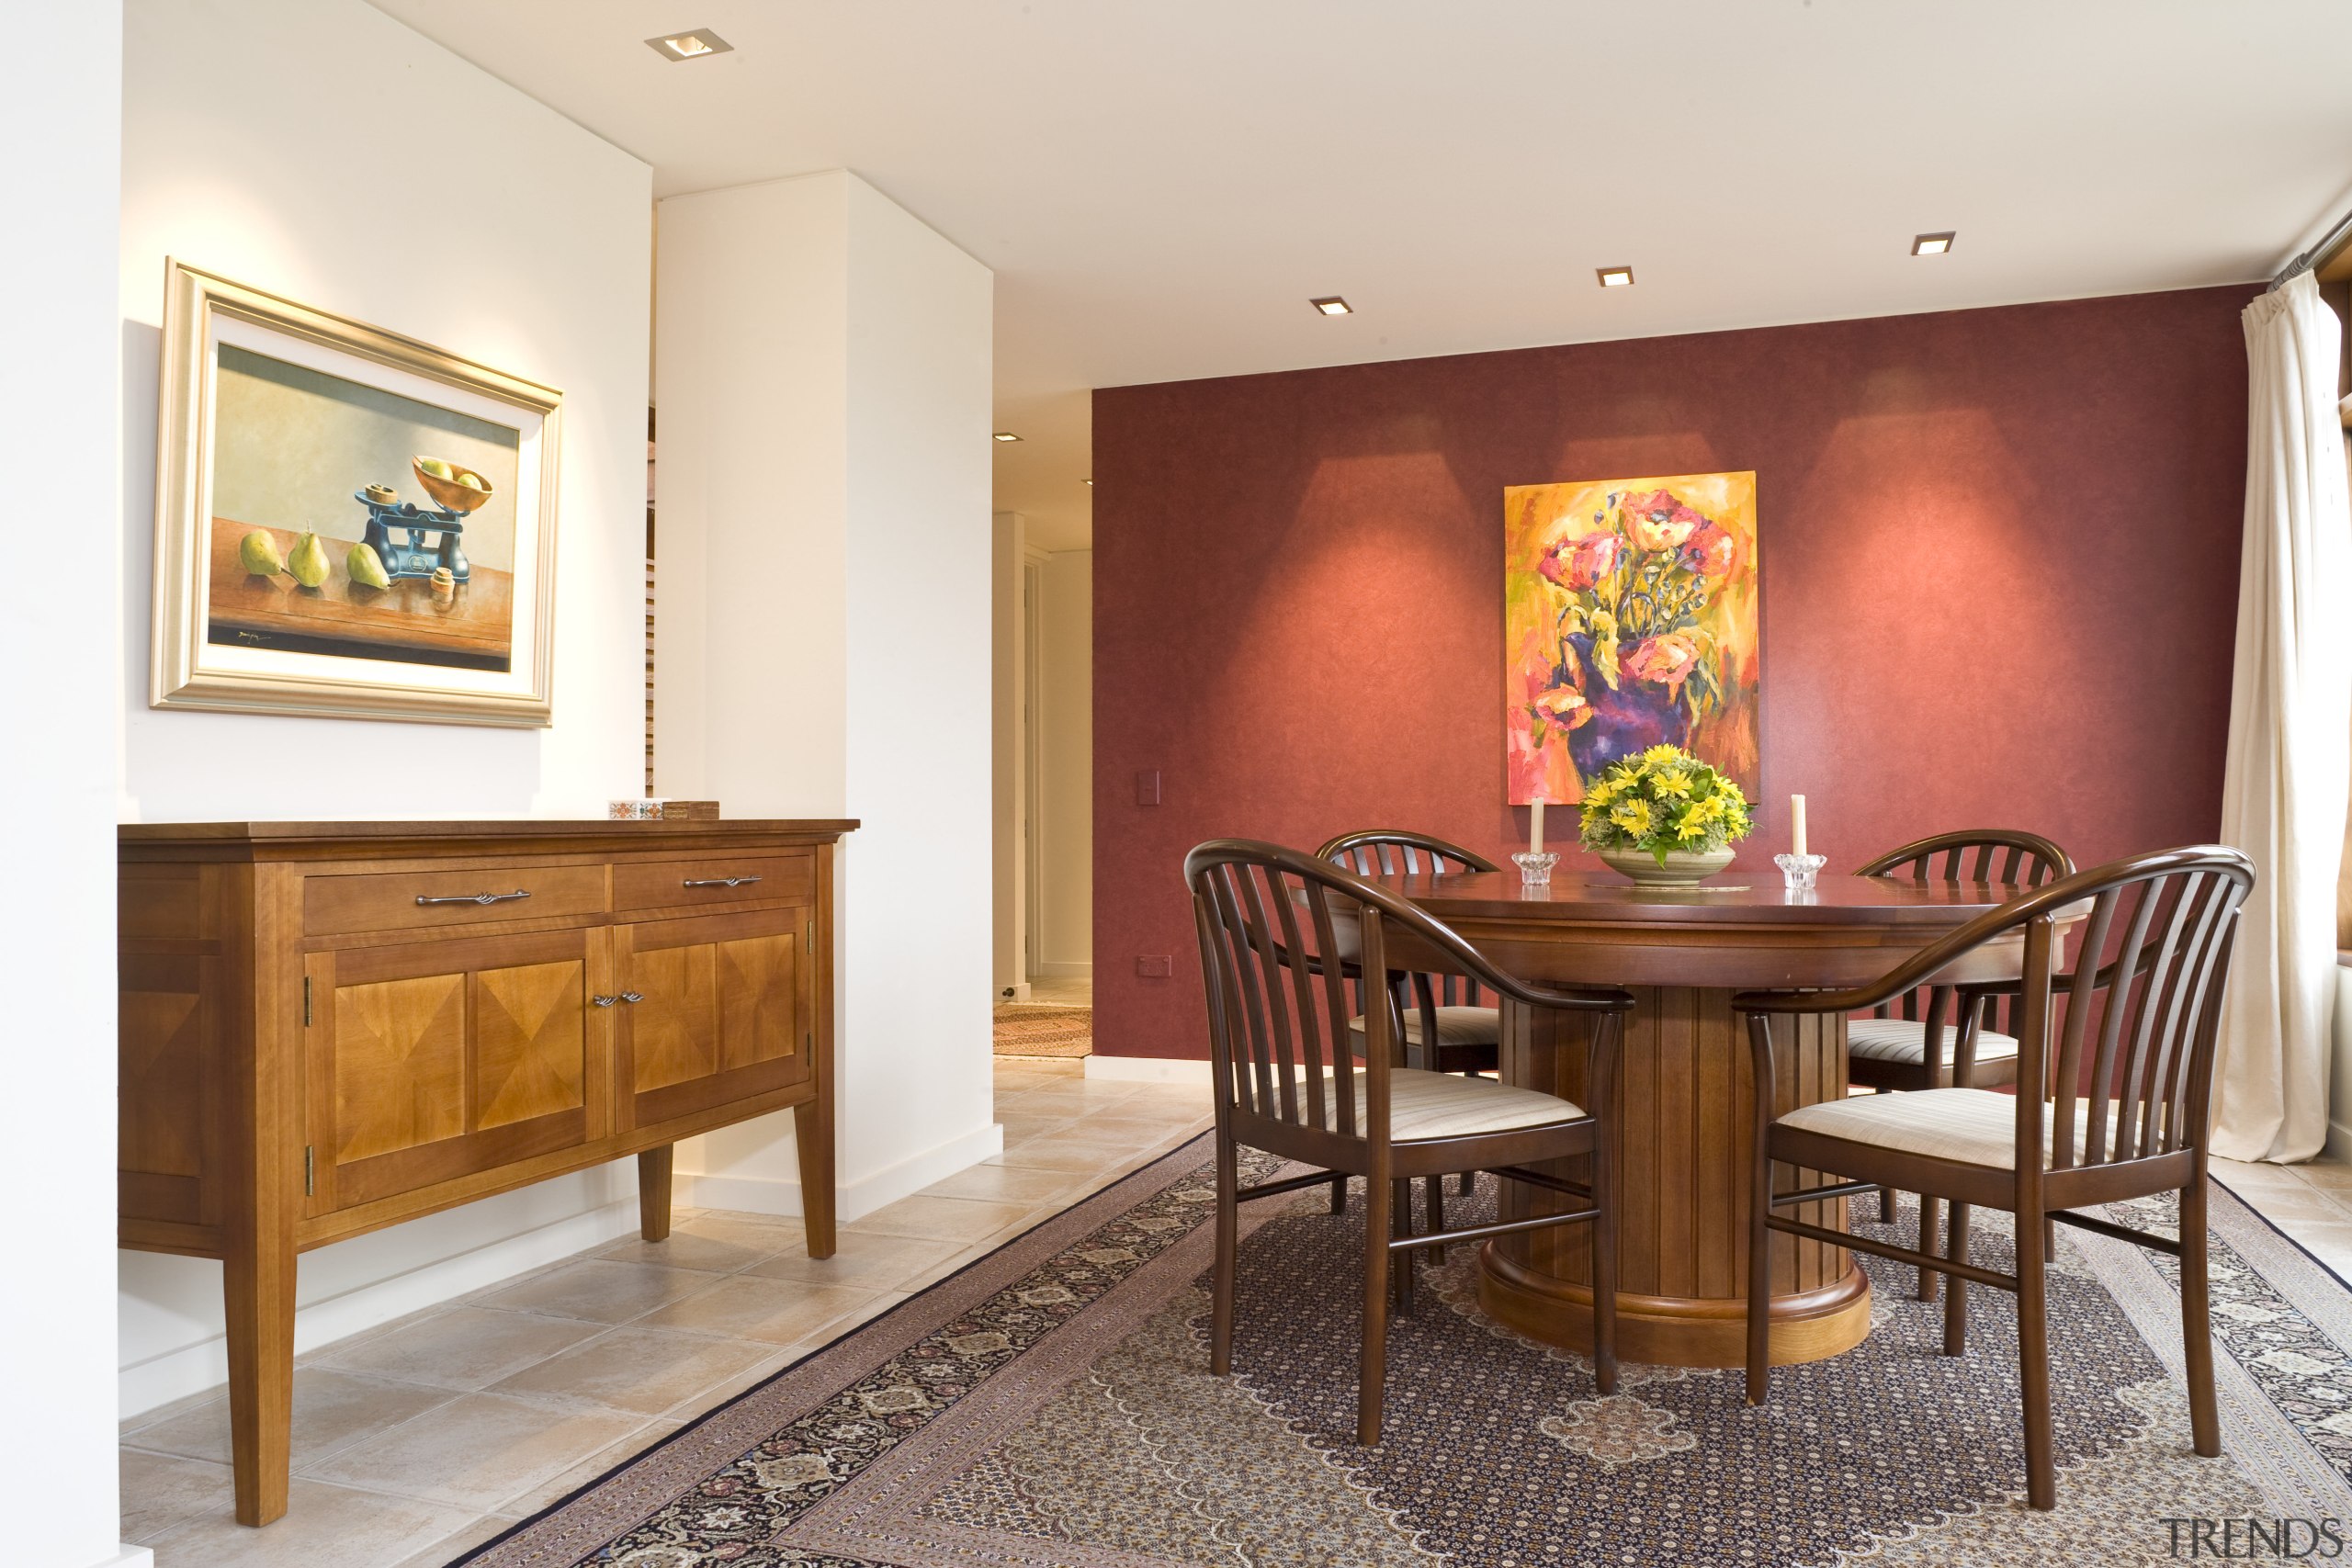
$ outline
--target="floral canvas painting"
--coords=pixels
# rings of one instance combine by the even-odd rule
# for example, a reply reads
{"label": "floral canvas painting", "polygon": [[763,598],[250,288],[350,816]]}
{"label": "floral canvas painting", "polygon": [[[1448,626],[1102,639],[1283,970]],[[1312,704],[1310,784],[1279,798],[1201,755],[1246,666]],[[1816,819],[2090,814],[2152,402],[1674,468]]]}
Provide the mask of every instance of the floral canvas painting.
{"label": "floral canvas painting", "polygon": [[1511,487],[1506,491],[1507,795],[1510,803],[1576,802],[1612,762],[1658,745],[1681,746],[1755,793],[1760,750],[1755,475],[1736,472]]}

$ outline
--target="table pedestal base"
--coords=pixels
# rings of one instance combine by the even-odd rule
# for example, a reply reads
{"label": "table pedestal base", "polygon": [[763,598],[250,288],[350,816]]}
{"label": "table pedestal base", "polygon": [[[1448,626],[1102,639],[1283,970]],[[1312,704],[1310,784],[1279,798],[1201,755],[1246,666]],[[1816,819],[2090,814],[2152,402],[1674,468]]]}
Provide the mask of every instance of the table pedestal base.
{"label": "table pedestal base", "polygon": [[[1746,1364],[1746,1302],[1618,1293],[1619,1353],[1622,1361],[1696,1368],[1734,1368]],[[1485,1314],[1523,1336],[1585,1354],[1591,1350],[1591,1288],[1535,1275],[1497,1254],[1491,1242],[1482,1250],[1478,1302]],[[1862,1342],[1871,1328],[1871,1292],[1867,1276],[1855,1268],[1843,1279],[1823,1289],[1773,1298],[1770,1314],[1771,1363],[1781,1365],[1827,1359]]]}
{"label": "table pedestal base", "polygon": [[[1727,987],[1632,987],[1638,1004],[1627,1024],[1610,1116],[1614,1137],[1620,1358],[1650,1364],[1715,1368],[1744,1364],[1753,1074],[1745,1022],[1734,1017]],[[1571,1225],[1499,1238],[1481,1248],[1479,1295],[1486,1312],[1521,1334],[1565,1348],[1590,1348],[1589,1226]],[[1870,1330],[1870,1284],[1847,1248],[1779,1234],[1772,1237],[1772,1360],[1782,1364],[1825,1359],[1858,1344]],[[1557,1094],[1583,1106],[1587,1018],[1504,1003],[1499,1063],[1504,1081]],[[1775,1022],[1777,1113],[1845,1095],[1847,1043],[1841,1017],[1784,1016]],[[1559,1210],[1571,1201],[1544,1190],[1505,1181],[1498,1204],[1505,1220]],[[1782,1212],[1830,1229],[1844,1229],[1847,1202],[1838,1199]],[[1821,1174],[1775,1168],[1781,1190],[1824,1184]],[[1587,1179],[1581,1157],[1551,1168],[1570,1179]]]}

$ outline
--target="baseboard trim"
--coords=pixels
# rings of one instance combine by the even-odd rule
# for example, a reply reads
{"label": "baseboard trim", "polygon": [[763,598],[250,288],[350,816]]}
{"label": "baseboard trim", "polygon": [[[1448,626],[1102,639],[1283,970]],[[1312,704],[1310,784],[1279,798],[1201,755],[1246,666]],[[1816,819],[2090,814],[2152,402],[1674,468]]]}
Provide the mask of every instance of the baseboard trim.
{"label": "baseboard trim", "polygon": [[119,1546],[115,1554],[89,1565],[89,1568],[153,1568],[154,1558],[151,1548],[125,1544]]}
{"label": "baseboard trim", "polygon": [[[299,1355],[544,1266],[636,1231],[639,1224],[637,1201],[629,1197],[354,1289],[299,1308],[295,1324],[295,1348]],[[217,1336],[119,1369],[118,1382],[119,1415],[125,1419],[226,1385],[228,1371],[224,1336]]]}
{"label": "baseboard trim", "polygon": [[[839,1185],[836,1197],[836,1214],[843,1224],[857,1219],[1003,1152],[1002,1127],[992,1122],[855,1180]],[[679,1201],[690,1206],[799,1217],[803,1213],[801,1188],[797,1179],[680,1172],[676,1179],[683,1190]]]}
{"label": "baseboard trim", "polygon": [[2335,1161],[2352,1162],[2352,1128],[2332,1119],[2328,1122],[2323,1154],[2325,1158]]}
{"label": "baseboard trim", "polygon": [[1202,1060],[1093,1055],[1085,1058],[1084,1077],[1089,1079],[1154,1083],[1206,1084],[1211,1083],[1211,1063]]}

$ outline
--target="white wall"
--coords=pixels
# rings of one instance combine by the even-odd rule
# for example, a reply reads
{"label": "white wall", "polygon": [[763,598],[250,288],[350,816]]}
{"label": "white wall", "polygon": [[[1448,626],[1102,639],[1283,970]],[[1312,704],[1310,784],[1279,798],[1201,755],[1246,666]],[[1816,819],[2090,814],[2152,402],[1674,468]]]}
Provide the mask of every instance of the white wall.
{"label": "white wall", "polygon": [[991,548],[991,727],[993,964],[992,995],[1028,998],[1023,795],[1025,780],[1021,701],[1025,611],[1023,591],[1026,525],[1022,513],[1007,512],[993,515]]}
{"label": "white wall", "polygon": [[118,1558],[113,1313],[115,1156],[113,716],[119,649],[101,590],[116,574],[120,335],[113,283],[121,128],[120,7],[93,1],[16,21],[40,31],[40,66],[16,73],[0,102],[0,143],[17,150],[0,174],[0,198],[20,220],[0,259],[9,295],[22,304],[0,367],[0,445],[17,518],[70,548],[72,568],[44,574],[47,587],[17,594],[0,621],[0,656],[20,675],[10,686],[11,773],[39,783],[41,810],[12,838],[7,871],[20,896],[5,928],[9,966],[18,978],[6,1020],[11,1092],[25,1108],[0,1153],[7,1190],[24,1195],[10,1224],[17,1264],[0,1300],[9,1419],[0,1425],[0,1506],[10,1519],[8,1558],[49,1568],[147,1560],[144,1552]]}
{"label": "white wall", "polygon": [[[650,195],[648,167],[356,0],[130,0],[126,19],[119,290],[123,377],[122,607],[119,803],[123,820],[582,816],[639,788],[642,742],[641,588]],[[561,389],[565,398],[552,728],[512,730],[150,710],[146,684],[158,333],[167,254],[299,300],[401,332]],[[548,1183],[303,1256],[297,1345],[305,1348],[618,1234],[630,1224],[628,1174],[609,1168]],[[121,1399],[127,1413],[222,1381],[217,1264],[129,1252],[122,1255]],[[463,224],[435,221],[462,202]]]}
{"label": "white wall", "polygon": [[[670,198],[662,203],[659,338],[663,649],[659,668],[657,784],[665,794],[717,796],[729,815],[860,818],[840,860],[837,968],[841,1213],[853,1218],[998,1150],[990,1092],[989,375],[992,278],[986,269],[850,173],[839,172]],[[788,1116],[716,1133],[680,1151],[697,1202],[784,1213],[799,1212]],[[700,624],[692,645],[671,640],[673,616]]]}
{"label": "white wall", "polygon": [[1042,977],[1091,975],[1092,799],[1091,550],[1051,552],[1042,562],[1039,615],[1040,708],[1032,720],[1038,728],[1038,912],[1039,951],[1032,956],[1032,972]]}

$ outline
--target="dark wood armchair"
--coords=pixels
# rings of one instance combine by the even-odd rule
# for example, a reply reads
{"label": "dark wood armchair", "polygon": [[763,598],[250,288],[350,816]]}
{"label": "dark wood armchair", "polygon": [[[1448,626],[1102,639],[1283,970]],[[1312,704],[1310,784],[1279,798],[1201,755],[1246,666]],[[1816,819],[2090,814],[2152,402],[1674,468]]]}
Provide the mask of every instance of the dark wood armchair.
{"label": "dark wood armchair", "polygon": [[[1587,1058],[1589,1099],[1607,1105],[1630,994],[1614,990],[1557,990],[1528,984],[1498,970],[1449,928],[1389,892],[1317,856],[1263,842],[1216,840],[1195,848],[1185,860],[1201,947],[1212,1057],[1218,1177],[1211,1371],[1224,1376],[1231,1363],[1239,1202],[1358,1175],[1366,1182],[1358,1442],[1376,1443],[1380,1434],[1392,1255],[1403,1255],[1398,1282],[1409,1281],[1412,1252],[1453,1240],[1481,1239],[1563,1224],[1593,1224],[1595,1376],[1603,1393],[1615,1386],[1614,1229],[1608,1128],[1600,1118],[1560,1098],[1482,1078],[1405,1066],[1393,1010],[1374,1006],[1363,1013],[1368,1044],[1361,1059],[1348,1043],[1349,1021],[1356,1016],[1338,955],[1342,927],[1352,922],[1363,971],[1387,974],[1393,943],[1474,976],[1495,992],[1528,1005],[1600,1015]],[[1404,1222],[1410,1179],[1485,1170],[1580,1199],[1570,1212],[1415,1235]],[[1240,1187],[1237,1150],[1245,1145],[1317,1168],[1308,1174]],[[1589,1188],[1529,1168],[1577,1155],[1592,1155]]]}
{"label": "dark wood armchair", "polygon": [[[2013,1032],[1980,1026],[1969,1064],[1946,1055],[1947,1043],[1957,1042],[1961,1032],[1951,1013],[1951,987],[1921,986],[1871,1010],[1868,1017],[1849,1021],[1849,1080],[1885,1092],[1948,1087],[1989,1087],[2015,1081],[2018,1042]],[[2072,859],[2051,840],[2011,829],[1966,829],[1933,835],[1888,852],[1859,867],[1855,874],[1922,883],[1936,881],[2034,888],[2075,871]],[[1923,1194],[1918,1207],[1921,1247],[1929,1247],[1939,1219],[1938,1200]],[[1933,1300],[1938,1277],[1932,1270],[1920,1270],[1917,1299]],[[1895,1194],[1889,1189],[1882,1192],[1881,1219],[1890,1224],[1895,1216]]]}
{"label": "dark wood armchair", "polygon": [[[1779,1230],[1918,1265],[1947,1276],[1943,1354],[1965,1353],[1966,1285],[1976,1283],[2017,1293],[2029,1503],[2045,1510],[2056,1502],[2047,1348],[2045,1226],[2055,1221],[2177,1256],[2194,1452],[2220,1454],[2207,1272],[2209,1121],[2219,1011],[2240,908],[2255,880],[2251,862],[2233,848],[2203,846],[2135,857],[2062,878],[1977,919],[1871,986],[1843,992],[1748,992],[1734,999],[1747,1018],[1756,1083],[1747,1359],[1748,1402],[1762,1404],[1769,1392],[1769,1232]],[[1882,1006],[1997,943],[2021,950],[2020,980],[1953,987],[1962,1035],[1955,1059],[1965,1067],[1985,1002],[2007,999],[2017,1018],[2016,1094],[1960,1086],[1838,1100],[1772,1118],[1773,1020],[1785,1013],[1849,1012]],[[1941,1255],[1912,1249],[1808,1224],[1777,1211],[1892,1187],[1939,1197],[1952,1205]],[[1969,1260],[1970,1207],[2003,1208],[2016,1216],[2015,1273],[2003,1273]],[[2172,1191],[2179,1194],[2178,1238],[2141,1232],[2076,1210]],[[1772,1162],[1851,1178],[1804,1190],[1772,1192]]]}

